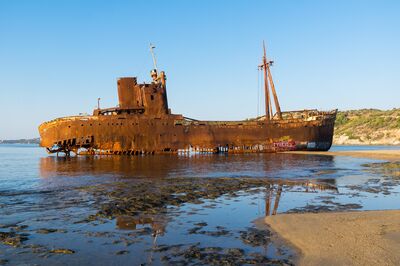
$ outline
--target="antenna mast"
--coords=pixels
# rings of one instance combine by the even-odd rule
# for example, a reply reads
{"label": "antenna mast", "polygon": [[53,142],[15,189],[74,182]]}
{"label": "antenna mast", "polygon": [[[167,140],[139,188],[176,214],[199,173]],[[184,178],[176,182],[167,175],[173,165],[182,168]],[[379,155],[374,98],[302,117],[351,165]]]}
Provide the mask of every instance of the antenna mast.
{"label": "antenna mast", "polygon": [[154,50],[152,49],[157,48],[152,44],[150,42],[150,53],[151,51],[154,67],[154,69],[157,70],[157,64],[154,52]]}

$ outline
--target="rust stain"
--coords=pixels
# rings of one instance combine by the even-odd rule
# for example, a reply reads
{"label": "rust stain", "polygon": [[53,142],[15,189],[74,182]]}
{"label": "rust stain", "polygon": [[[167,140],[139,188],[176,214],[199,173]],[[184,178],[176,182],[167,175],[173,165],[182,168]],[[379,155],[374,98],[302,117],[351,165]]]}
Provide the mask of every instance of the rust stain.
{"label": "rust stain", "polygon": [[[118,79],[117,83],[119,103],[117,107],[100,109],[100,105],[93,111],[93,115],[64,117],[43,123],[38,127],[41,138],[41,146],[46,148],[49,153],[57,153],[62,152],[69,156],[70,152],[86,154],[132,155],[162,153],[179,153],[183,154],[228,152],[233,153],[258,152],[273,152],[285,150],[327,150],[331,147],[334,127],[337,110],[326,112],[310,110],[283,112],[281,111],[270,69],[272,62],[267,60],[264,46],[264,55],[260,69],[264,70],[266,103],[266,116],[244,121],[203,121],[187,118],[180,114],[172,114],[168,106],[166,83],[166,76],[163,71],[158,72],[156,68],[151,71],[152,82],[148,84],[144,83],[138,84],[136,77],[125,77]],[[273,96],[276,112],[273,116],[271,100],[269,93],[270,86]]]}

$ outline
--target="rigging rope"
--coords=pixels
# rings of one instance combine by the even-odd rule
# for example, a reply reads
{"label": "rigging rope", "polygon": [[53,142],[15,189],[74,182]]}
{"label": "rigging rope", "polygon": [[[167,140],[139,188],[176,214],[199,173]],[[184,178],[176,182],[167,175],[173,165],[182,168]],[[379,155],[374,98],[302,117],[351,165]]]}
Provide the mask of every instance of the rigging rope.
{"label": "rigging rope", "polygon": [[263,116],[263,112],[260,110],[264,110],[265,107],[263,99],[264,99],[263,96],[265,97],[264,93],[263,80],[263,73],[261,68],[259,68],[258,71],[258,94],[257,111],[257,117]]}
{"label": "rigging rope", "polygon": [[258,74],[257,81],[257,117],[261,116],[260,115],[260,70],[258,67],[257,76]]}

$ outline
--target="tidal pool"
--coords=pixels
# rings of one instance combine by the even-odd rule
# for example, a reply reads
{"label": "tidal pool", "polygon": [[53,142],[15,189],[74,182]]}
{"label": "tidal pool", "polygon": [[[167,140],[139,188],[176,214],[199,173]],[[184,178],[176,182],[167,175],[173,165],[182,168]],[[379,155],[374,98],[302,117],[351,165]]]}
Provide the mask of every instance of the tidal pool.
{"label": "tidal pool", "polygon": [[296,252],[260,223],[254,222],[259,218],[286,212],[316,212],[358,210],[391,209],[398,208],[400,187],[399,178],[400,165],[396,163],[386,164],[376,160],[315,155],[271,154],[171,156],[147,156],[141,157],[107,156],[60,158],[49,156],[39,147],[24,145],[0,145],[0,264],[11,265],[18,264],[33,265],[38,264],[65,265],[76,264],[99,265],[159,265],[180,264],[184,265],[225,264],[291,265],[295,262]]}

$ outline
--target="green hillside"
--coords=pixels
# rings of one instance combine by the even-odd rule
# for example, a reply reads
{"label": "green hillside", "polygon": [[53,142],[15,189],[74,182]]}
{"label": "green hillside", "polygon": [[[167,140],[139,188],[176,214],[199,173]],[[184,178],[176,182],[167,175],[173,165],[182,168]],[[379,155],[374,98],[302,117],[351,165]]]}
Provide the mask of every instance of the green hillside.
{"label": "green hillside", "polygon": [[337,116],[335,128],[334,144],[380,144],[395,145],[400,144],[400,109],[394,109],[385,111],[376,109],[363,109],[359,110],[340,111]]}

